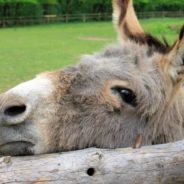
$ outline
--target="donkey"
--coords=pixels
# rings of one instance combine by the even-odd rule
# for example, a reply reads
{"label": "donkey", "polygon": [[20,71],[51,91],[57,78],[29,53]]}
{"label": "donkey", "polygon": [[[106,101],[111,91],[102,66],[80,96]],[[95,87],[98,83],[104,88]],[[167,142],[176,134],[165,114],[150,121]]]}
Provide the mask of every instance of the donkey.
{"label": "donkey", "polygon": [[52,72],[42,73],[32,80],[21,84],[0,95],[0,155],[23,155],[38,154],[81,149],[90,147],[107,148],[115,148],[132,146],[137,136],[142,135],[142,145],[159,144],[184,139],[184,93],[182,88],[184,68],[184,26],[181,31],[178,40],[170,47],[144,32],[137,19],[131,0],[113,0],[113,20],[118,33],[120,42],[115,45],[111,45],[99,53],[92,55],[84,56],[80,64],[68,67],[62,70]]}

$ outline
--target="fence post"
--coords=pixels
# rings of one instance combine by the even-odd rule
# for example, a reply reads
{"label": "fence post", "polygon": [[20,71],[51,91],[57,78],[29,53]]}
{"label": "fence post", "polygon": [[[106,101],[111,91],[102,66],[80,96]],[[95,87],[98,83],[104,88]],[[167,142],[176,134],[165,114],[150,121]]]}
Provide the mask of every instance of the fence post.
{"label": "fence post", "polygon": [[87,16],[86,18],[86,14],[83,14],[82,18],[84,23],[85,21],[86,23]]}
{"label": "fence post", "polygon": [[67,13],[65,16],[65,22],[68,23],[69,19],[69,15]]}
{"label": "fence post", "polygon": [[5,17],[2,21],[2,26],[3,28],[6,27],[6,19]]}
{"label": "fence post", "polygon": [[98,20],[100,21],[102,17],[101,13],[99,13],[98,16]]}

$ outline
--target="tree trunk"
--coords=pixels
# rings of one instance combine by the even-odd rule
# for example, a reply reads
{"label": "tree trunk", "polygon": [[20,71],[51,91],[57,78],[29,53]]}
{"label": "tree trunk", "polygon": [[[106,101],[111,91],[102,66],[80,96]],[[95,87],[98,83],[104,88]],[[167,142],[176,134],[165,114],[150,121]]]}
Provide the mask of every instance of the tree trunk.
{"label": "tree trunk", "polygon": [[108,150],[103,150],[94,148],[83,150],[64,153],[24,157],[0,157],[0,183],[3,184],[66,184],[184,184],[184,140],[174,143],[144,147],[137,149],[128,148],[124,149]]}

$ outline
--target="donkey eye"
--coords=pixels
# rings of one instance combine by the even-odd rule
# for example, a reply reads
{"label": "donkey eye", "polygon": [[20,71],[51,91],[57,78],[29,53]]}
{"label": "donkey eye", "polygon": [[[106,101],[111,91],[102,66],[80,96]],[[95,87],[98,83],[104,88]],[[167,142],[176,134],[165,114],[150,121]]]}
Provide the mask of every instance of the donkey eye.
{"label": "donkey eye", "polygon": [[124,102],[125,103],[127,104],[135,107],[137,104],[136,100],[136,96],[134,92],[131,90],[126,88],[116,87],[112,89],[114,90],[114,91],[118,93]]}

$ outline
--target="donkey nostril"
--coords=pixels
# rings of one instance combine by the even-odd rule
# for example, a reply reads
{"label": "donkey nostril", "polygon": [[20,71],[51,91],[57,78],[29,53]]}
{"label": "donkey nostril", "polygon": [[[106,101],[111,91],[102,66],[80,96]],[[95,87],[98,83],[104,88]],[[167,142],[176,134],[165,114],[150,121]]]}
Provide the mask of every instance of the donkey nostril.
{"label": "donkey nostril", "polygon": [[26,106],[24,105],[18,105],[20,106],[16,105],[14,106],[8,107],[4,112],[5,115],[8,116],[13,116],[11,117],[19,115],[25,112],[26,110]]}

